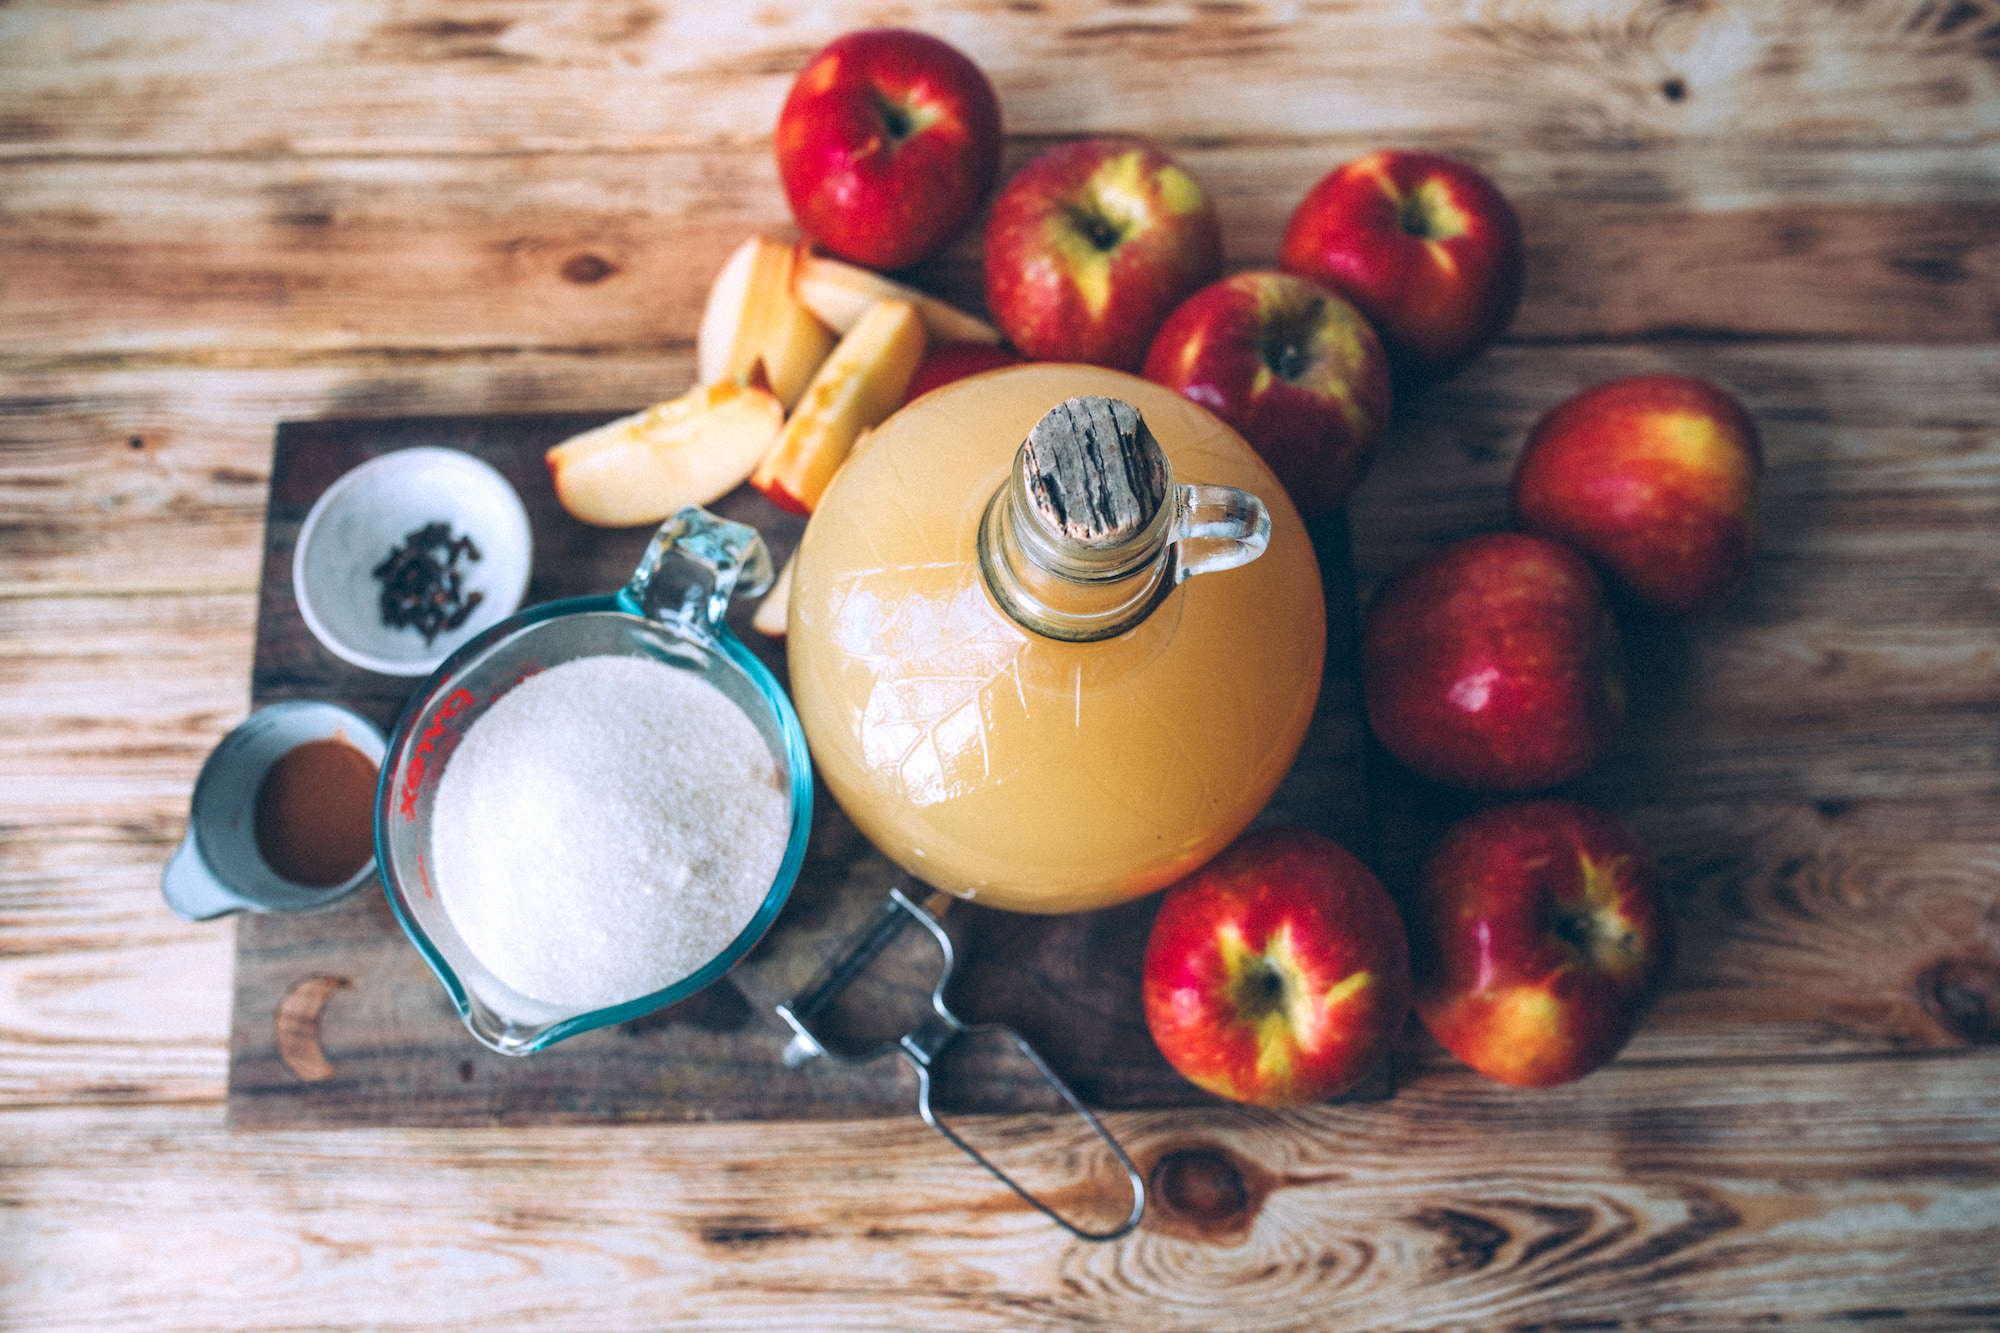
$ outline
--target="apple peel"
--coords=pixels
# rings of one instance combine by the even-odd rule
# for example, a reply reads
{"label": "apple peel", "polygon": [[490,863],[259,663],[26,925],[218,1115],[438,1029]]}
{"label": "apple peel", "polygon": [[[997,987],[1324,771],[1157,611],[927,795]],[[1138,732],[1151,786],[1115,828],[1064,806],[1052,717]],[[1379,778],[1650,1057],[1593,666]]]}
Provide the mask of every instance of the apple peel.
{"label": "apple peel", "polygon": [[725,262],[711,286],[698,327],[697,344],[698,380],[705,385],[745,380],[760,359],[771,388],[783,407],[789,411],[834,345],[836,333],[796,300],[792,288],[798,248],[755,234],[744,241]]}
{"label": "apple peel", "polygon": [[843,334],[850,331],[874,301],[885,299],[906,301],[917,309],[932,339],[938,343],[965,342],[999,345],[1002,336],[995,326],[949,303],[862,267],[812,252],[803,242],[792,270],[792,288],[797,301],[831,329]]}
{"label": "apple peel", "polygon": [[595,526],[620,527],[661,521],[685,506],[710,504],[745,482],[782,428],[785,412],[754,363],[747,382],[698,386],[682,396],[587,430],[550,448],[545,455],[558,500],[570,515]]}
{"label": "apple peel", "polygon": [[793,513],[812,513],[833,477],[862,435],[898,409],[927,347],[926,326],[913,303],[891,298],[874,302],[830,354],[800,398],[798,406],[749,476],[749,481],[773,503]]}
{"label": "apple peel", "polygon": [[1542,1087],[1574,1081],[1609,1061],[1626,1043],[1664,982],[1672,957],[1672,922],[1661,894],[1659,866],[1644,844],[1616,817],[1563,798],[1546,798],[1488,807],[1447,829],[1418,876],[1410,908],[1418,1014],[1442,1046],[1487,1078],[1515,1086]]}
{"label": "apple peel", "polygon": [[752,627],[769,638],[780,639],[786,637],[788,626],[788,605],[796,560],[796,552],[785,562],[775,580],[754,611],[751,620]]}

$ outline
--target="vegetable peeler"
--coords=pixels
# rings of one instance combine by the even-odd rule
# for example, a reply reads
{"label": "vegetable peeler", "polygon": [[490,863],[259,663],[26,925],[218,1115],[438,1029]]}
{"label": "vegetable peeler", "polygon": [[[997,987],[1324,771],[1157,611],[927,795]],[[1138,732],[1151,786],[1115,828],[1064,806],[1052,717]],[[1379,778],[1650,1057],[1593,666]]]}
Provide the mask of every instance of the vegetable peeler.
{"label": "vegetable peeler", "polygon": [[[965,1024],[950,1009],[944,996],[955,966],[955,948],[937,918],[953,899],[935,891],[925,905],[919,905],[895,887],[873,918],[852,936],[844,953],[836,957],[791,1001],[777,1005],[775,1010],[796,1033],[782,1055],[787,1067],[796,1068],[819,1056],[847,1065],[863,1065],[896,1050],[913,1066],[919,1081],[918,1110],[924,1121],[1032,1206],[1080,1239],[1097,1242],[1114,1240],[1131,1232],[1142,1219],[1146,1201],[1145,1183],[1124,1149],[1024,1037],[1003,1024]],[[961,1036],[990,1033],[1008,1038],[1110,1150],[1127,1177],[1133,1200],[1129,1216],[1110,1230],[1090,1231],[1065,1218],[990,1161],[935,1114],[932,1104],[932,1066]],[[925,928],[943,952],[943,968],[931,992],[931,1012],[910,1031],[856,1051],[836,1051],[814,1031],[813,1024],[828,1012],[840,996],[912,922]]]}

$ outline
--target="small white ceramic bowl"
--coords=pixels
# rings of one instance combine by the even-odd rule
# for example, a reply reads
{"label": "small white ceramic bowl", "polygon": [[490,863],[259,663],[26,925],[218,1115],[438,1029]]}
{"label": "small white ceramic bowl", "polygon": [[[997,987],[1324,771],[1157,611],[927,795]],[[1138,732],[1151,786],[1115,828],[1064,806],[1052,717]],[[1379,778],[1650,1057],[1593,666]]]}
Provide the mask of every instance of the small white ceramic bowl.
{"label": "small white ceramic bowl", "polygon": [[[426,676],[459,646],[517,610],[527,589],[532,561],[531,523],[517,493],[495,468],[468,453],[440,447],[414,447],[379,456],[346,472],[319,497],[306,516],[295,547],[292,572],[295,596],[304,621],[326,649],[356,666],[394,676]],[[480,592],[481,601],[462,624],[427,641],[415,627],[384,624],[380,602],[383,585],[372,572],[414,532],[433,522],[448,523],[453,537],[469,536],[482,558],[458,561],[465,593]]]}

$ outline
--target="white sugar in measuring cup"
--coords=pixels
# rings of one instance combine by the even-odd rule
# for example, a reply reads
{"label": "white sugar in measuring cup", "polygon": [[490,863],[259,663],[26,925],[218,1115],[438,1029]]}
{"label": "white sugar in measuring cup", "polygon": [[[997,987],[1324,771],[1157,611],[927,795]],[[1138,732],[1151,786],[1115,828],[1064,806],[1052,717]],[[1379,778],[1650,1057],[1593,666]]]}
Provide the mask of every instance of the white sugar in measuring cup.
{"label": "white sugar in measuring cup", "polygon": [[[790,702],[774,677],[728,629],[722,617],[733,595],[756,595],[774,579],[771,558],[756,530],[690,506],[660,526],[629,584],[615,595],[564,599],[522,611],[472,639],[440,665],[411,698],[390,740],[375,811],[375,838],[387,896],[405,931],[443,985],[471,1034],[502,1054],[525,1055],[582,1032],[641,1016],[691,995],[721,977],[755,945],[778,916],[803,862],[812,809],[812,779],[805,739]],[[565,662],[603,655],[640,656],[694,674],[714,686],[745,713],[768,748],[789,798],[789,836],[777,874],[750,921],[722,951],[694,971],[660,990],[617,1004],[592,1008],[554,1004],[523,993],[498,978],[467,945],[431,882],[433,809],[439,780],[459,740],[488,709],[524,679]]]}

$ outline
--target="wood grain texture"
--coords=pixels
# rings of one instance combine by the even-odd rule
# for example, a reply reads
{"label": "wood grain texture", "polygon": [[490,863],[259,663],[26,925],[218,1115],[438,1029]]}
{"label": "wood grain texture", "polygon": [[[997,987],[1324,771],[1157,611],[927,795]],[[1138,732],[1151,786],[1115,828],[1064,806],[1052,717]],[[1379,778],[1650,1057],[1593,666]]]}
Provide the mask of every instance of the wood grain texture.
{"label": "wood grain texture", "polygon": [[274,432],[279,420],[473,413],[570,411],[606,415],[677,395],[693,380],[692,348],[676,353],[573,354],[545,353],[422,357],[366,356],[312,360],[288,367],[163,365],[8,375],[0,390],[0,595],[235,592],[252,604],[262,571],[261,547]]}
{"label": "wood grain texture", "polygon": [[[1160,1330],[1487,1327],[1737,1327],[1797,1320],[1969,1330],[1994,1320],[2000,1225],[1995,1055],[1665,1072],[1615,1067],[1582,1085],[1526,1098],[1460,1072],[1428,1073],[1391,1102],[1281,1114],[1241,1109],[1113,1116],[1112,1124],[1146,1169],[1197,1154],[1227,1162],[1245,1184],[1233,1207],[1191,1215],[1158,1206],[1135,1236],[1103,1248],[1067,1241],[915,1122],[759,1126],[756,1165],[743,1162],[741,1133],[722,1126],[226,1135],[208,1111],[11,1112],[1,1152],[10,1318],[25,1327],[427,1328],[437,1317],[415,1291],[448,1282],[453,1323],[565,1329],[667,1325],[718,1330],[1151,1328]],[[1085,1145],[1060,1122],[978,1121],[982,1131],[1009,1125],[1080,1154]],[[1091,1166],[1049,1146],[1043,1167],[1089,1195]],[[1855,1072],[1898,1094],[1854,1103]]]}
{"label": "wood grain texture", "polygon": [[244,712],[254,612],[247,596],[188,595],[156,597],[0,597],[0,887],[0,1106],[214,1101],[225,1083],[231,941],[227,926],[193,931],[166,911],[160,895],[160,870],[183,836],[192,784],[209,749]]}
{"label": "wood grain texture", "polygon": [[[1035,138],[1137,130],[1168,140],[1232,134],[1280,140],[1339,131],[1378,143],[1415,134],[1625,143],[1739,136],[1791,148],[1835,140],[1860,147],[1960,144],[1994,129],[1993,13],[1988,5],[1866,0],[1830,7],[1792,0],[1752,7],[1483,0],[1470,4],[1168,4],[1053,0],[1025,5],[940,4],[925,25],[968,52],[996,84],[1011,135]],[[0,36],[0,139],[10,157],[421,154],[679,148],[767,141],[789,81],[810,53],[844,31],[896,19],[859,0],[718,13],[642,2],[608,8],[581,0],[544,0],[471,15],[438,4],[314,3],[246,13],[223,25],[197,0],[99,5],[60,1],[16,9]],[[1188,98],[1189,84],[1257,89],[1251,98]]]}
{"label": "wood grain texture", "polygon": [[[0,691],[0,1324],[12,1329],[555,1328],[1152,1329],[1873,1327],[1970,1330],[2000,1325],[1994,1025],[2000,1010],[2000,754],[1995,753],[2000,324],[2000,11],[1988,0],[1502,0],[1270,4],[951,0],[925,7],[394,0],[215,6],[203,0],[18,0],[0,7]],[[1672,369],[1716,378],[1751,404],[1771,452],[1764,551],[1743,594],[1694,626],[1631,625],[1640,708],[1624,750],[1578,791],[1615,806],[1662,854],[1684,943],[1675,983],[1622,1058],[1577,1086],[1533,1096],[1478,1081],[1411,1029],[1394,1098],[1291,1115],[1196,1109],[1115,1117],[1168,1202],[1118,1246],[1072,1246],[912,1120],[228,1134],[223,1127],[233,926],[178,923],[157,895],[202,754],[247,708],[273,427],[281,419],[545,411],[610,415],[683,389],[706,276],[746,230],[786,225],[768,154],[772,116],[805,54],[849,27],[915,21],[965,48],[993,75],[1006,109],[1009,169],[1054,141],[1101,131],[1154,135],[1217,197],[1234,268],[1266,262],[1295,199],[1332,164],[1392,144],[1452,153],[1489,170],[1521,207],[1532,248],[1528,297],[1508,343],[1462,376],[1408,403],[1350,516],[1363,592],[1416,552],[1503,519],[1505,474],[1527,424],[1562,396],[1615,374]],[[975,1121],[997,1150],[1070,1199],[1093,1169],[1068,1127],[1012,1115]],[[1388,806],[1375,835],[1385,872],[1410,865],[1447,805]],[[913,277],[975,304],[977,245],[967,241]],[[319,1023],[337,1083],[342,1029],[366,999],[331,987]]]}
{"label": "wood grain texture", "polygon": [[[497,171],[489,158],[443,159],[417,174],[404,159],[354,158],[315,164],[306,184],[289,158],[0,164],[11,202],[0,218],[0,251],[18,318],[0,331],[0,354],[40,363],[54,348],[100,358],[171,355],[201,361],[224,349],[278,355],[407,347],[467,351],[680,349],[690,344],[709,281],[741,238],[755,229],[786,239],[794,234],[766,150],[683,157],[528,155]],[[1842,203],[1707,211],[1683,195],[1628,203],[1538,198],[1532,184],[1487,164],[1518,202],[1529,247],[1527,292],[1510,337],[1537,340],[1664,335],[1967,342],[2000,335],[2000,195],[1962,202]],[[1323,149],[1196,145],[1178,155],[1215,196],[1232,268],[1271,267],[1286,220],[1311,182],[1348,155]],[[918,272],[924,285],[974,311],[984,311],[977,241],[966,241]]]}
{"label": "wood grain texture", "polygon": [[[0,156],[9,205],[0,212],[0,264],[17,317],[0,330],[0,354],[209,355],[220,349],[658,347],[687,341],[709,276],[747,230],[788,228],[767,144],[784,87],[804,56],[860,17],[839,4],[716,23],[640,3],[612,17],[579,2],[531,5],[477,20],[402,6],[325,4],[216,26],[192,3],[17,10],[0,34]],[[1215,194],[1235,267],[1269,263],[1285,218],[1309,185],[1337,162],[1388,143],[1453,152],[1489,170],[1522,208],[1531,245],[1529,290],[1515,336],[1612,338],[1668,333],[1965,341],[1999,331],[2000,84],[1991,55],[1993,17],[1979,8],[1877,0],[1830,9],[1793,2],[1758,9],[1641,6],[1624,14],[1543,3],[1494,3],[1451,14],[1388,6],[971,6],[936,23],[990,71],[1008,111],[1010,169],[1056,137],[1139,130],[1165,142]],[[968,239],[925,274],[946,296],[978,305],[977,243]],[[1255,98],[1187,98],[1183,88],[1222,70]]]}

